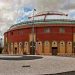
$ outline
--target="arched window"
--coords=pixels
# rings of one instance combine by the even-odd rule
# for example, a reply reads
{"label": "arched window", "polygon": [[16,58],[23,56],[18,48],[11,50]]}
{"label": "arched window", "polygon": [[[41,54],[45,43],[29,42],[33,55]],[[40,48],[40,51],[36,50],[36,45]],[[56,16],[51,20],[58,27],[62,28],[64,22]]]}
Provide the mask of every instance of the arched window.
{"label": "arched window", "polygon": [[46,47],[47,46],[49,45],[49,41],[45,41],[44,43]]}
{"label": "arched window", "polygon": [[53,41],[52,43],[52,47],[57,47],[57,41]]}
{"label": "arched window", "polygon": [[44,28],[44,33],[49,33],[50,32],[50,28]]}

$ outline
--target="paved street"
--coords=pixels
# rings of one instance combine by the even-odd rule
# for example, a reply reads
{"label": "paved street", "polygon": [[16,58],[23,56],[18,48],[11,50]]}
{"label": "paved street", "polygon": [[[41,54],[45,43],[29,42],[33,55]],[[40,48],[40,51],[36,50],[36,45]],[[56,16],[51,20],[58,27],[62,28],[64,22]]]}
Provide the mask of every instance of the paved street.
{"label": "paved street", "polygon": [[54,74],[58,73],[71,71],[75,71],[75,58],[70,57],[66,57],[52,56],[9,56],[5,55],[7,56],[1,55],[0,56],[0,75],[34,75],[49,74]]}

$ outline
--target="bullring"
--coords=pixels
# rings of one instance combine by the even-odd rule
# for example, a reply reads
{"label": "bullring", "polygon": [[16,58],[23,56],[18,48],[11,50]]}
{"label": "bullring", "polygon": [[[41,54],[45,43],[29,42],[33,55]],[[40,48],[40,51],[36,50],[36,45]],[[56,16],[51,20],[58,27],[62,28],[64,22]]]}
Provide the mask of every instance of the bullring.
{"label": "bullring", "polygon": [[[22,54],[35,55],[33,54],[38,55],[74,55],[75,53],[75,20],[69,19],[67,17],[68,15],[64,13],[56,12],[47,12],[49,13],[44,13],[38,14],[34,16],[30,17],[28,21],[22,22],[14,25],[10,27],[8,31],[4,33],[4,53],[7,54],[20,54],[24,55]],[[34,24],[34,33],[32,33],[32,28]],[[34,42],[32,47],[32,45],[33,39],[34,37]],[[34,17],[34,21],[32,20],[33,18],[31,17]]]}

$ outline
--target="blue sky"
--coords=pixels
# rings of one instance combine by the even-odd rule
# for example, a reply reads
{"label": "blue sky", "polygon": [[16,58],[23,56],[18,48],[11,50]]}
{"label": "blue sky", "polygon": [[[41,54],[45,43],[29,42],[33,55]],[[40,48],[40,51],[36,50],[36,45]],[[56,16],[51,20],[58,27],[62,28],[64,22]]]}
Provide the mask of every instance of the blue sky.
{"label": "blue sky", "polygon": [[75,20],[75,10],[71,10],[69,13],[70,18],[71,18]]}
{"label": "blue sky", "polygon": [[[28,6],[29,7],[20,7],[22,8],[18,9],[18,13],[21,15],[17,17],[19,18],[16,19],[16,23],[23,22],[23,21],[27,21],[28,20],[28,16],[32,13],[33,8],[32,8]],[[29,13],[30,13],[30,14],[29,15]]]}
{"label": "blue sky", "polygon": [[[23,22],[23,21],[27,21],[29,16],[31,13],[32,15],[32,12],[33,8],[29,7],[23,7],[18,10],[21,12],[18,12],[22,15],[18,16],[17,20],[16,18],[16,23]],[[68,13],[67,11],[69,18],[74,19],[75,19],[75,10],[71,10],[70,12],[70,9]],[[28,14],[25,13],[29,13],[30,11],[30,14]]]}

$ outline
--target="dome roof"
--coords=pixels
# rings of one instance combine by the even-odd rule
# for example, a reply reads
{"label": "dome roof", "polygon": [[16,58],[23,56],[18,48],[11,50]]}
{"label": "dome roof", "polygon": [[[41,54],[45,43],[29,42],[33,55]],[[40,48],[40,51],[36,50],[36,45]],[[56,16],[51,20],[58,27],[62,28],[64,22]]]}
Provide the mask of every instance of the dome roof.
{"label": "dome roof", "polygon": [[[29,20],[28,21],[25,21],[17,24],[15,24],[13,26],[11,26],[8,31],[13,30],[13,29],[21,29],[21,28],[31,27],[34,23],[36,26],[40,26],[46,24],[46,25],[49,24],[49,25],[53,25],[53,24],[55,25],[55,24],[58,24],[58,25],[65,25],[66,24],[67,26],[69,25],[69,26],[72,26],[72,25],[75,26],[75,20],[73,20],[68,18],[68,14],[65,13],[62,13],[62,12],[43,12],[43,13],[39,13],[33,16],[29,17]],[[69,24],[70,24],[70,25]]]}
{"label": "dome roof", "polygon": [[46,12],[39,13],[33,16],[29,17],[29,21],[32,21],[33,19],[34,16],[34,20],[57,20],[64,19],[68,19],[68,14],[61,12],[48,12],[50,11]]}

